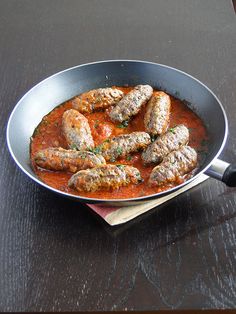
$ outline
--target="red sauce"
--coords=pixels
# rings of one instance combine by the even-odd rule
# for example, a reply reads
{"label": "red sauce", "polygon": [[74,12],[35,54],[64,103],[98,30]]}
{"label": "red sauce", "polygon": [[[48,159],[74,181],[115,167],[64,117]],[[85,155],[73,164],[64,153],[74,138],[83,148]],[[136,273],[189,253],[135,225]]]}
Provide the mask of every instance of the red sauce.
{"label": "red sauce", "polygon": [[[152,188],[147,186],[147,181],[154,166],[144,166],[141,160],[141,153],[136,153],[131,156],[131,160],[125,159],[121,159],[115,163],[131,165],[139,169],[142,177],[144,181],[137,185],[131,185],[110,191],[82,192],[78,192],[68,187],[67,183],[72,174],[68,172],[50,171],[39,168],[34,162],[34,156],[36,152],[42,149],[50,147],[60,147],[67,148],[66,142],[61,130],[62,116],[65,111],[72,108],[72,101],[69,100],[56,108],[43,118],[41,122],[35,130],[31,140],[31,158],[33,169],[39,178],[48,185],[54,188],[68,193],[92,198],[107,199],[119,199],[139,197],[161,192],[174,186],[173,184],[160,187]],[[206,128],[200,118],[181,101],[171,96],[171,114],[169,127],[173,127],[178,124],[183,124],[190,129],[190,138],[189,145],[198,151],[198,156],[199,165],[202,161],[202,157],[207,150],[206,146],[207,136]],[[130,121],[127,127],[121,129],[119,123],[115,124],[109,118],[108,114],[109,108],[103,112],[96,112],[89,114],[84,114],[89,122],[95,145],[99,145],[107,138],[123,134],[127,134],[136,131],[145,131],[144,122],[145,107],[143,107],[139,113]],[[177,185],[188,179],[194,173],[191,173],[174,184]],[[119,87],[125,94],[133,88],[129,87]]]}

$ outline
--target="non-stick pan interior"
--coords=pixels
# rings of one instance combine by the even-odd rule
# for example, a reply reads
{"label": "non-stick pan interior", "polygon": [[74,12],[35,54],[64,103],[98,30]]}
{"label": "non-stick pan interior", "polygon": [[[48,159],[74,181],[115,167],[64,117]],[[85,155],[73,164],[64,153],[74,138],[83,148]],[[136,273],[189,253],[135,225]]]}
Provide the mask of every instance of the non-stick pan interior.
{"label": "non-stick pan interior", "polygon": [[147,62],[118,60],[119,61],[108,61],[89,64],[75,67],[58,73],[48,78],[37,85],[28,92],[17,104],[9,120],[7,131],[8,144],[11,154],[19,166],[33,179],[37,179],[30,166],[29,153],[30,138],[34,130],[44,116],[56,106],[78,94],[91,89],[113,85],[120,86],[128,85],[133,86],[139,84],[149,84],[155,88],[164,90],[173,95],[188,102],[190,106],[201,118],[207,127],[210,138],[209,153],[204,163],[201,167],[200,172],[206,168],[221,150],[224,144],[227,132],[227,121],[223,110],[218,100],[212,92],[204,85],[197,80],[185,73],[166,66]]}

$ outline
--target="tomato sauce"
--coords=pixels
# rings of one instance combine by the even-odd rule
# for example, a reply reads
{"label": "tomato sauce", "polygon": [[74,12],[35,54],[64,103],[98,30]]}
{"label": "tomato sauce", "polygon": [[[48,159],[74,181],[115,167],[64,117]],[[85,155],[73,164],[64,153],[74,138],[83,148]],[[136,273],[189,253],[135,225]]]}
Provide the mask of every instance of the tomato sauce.
{"label": "tomato sauce", "polygon": [[[161,192],[181,183],[193,175],[194,171],[180,179],[177,183],[154,188],[147,185],[147,181],[154,166],[144,166],[141,159],[141,153],[135,153],[126,157],[125,159],[120,159],[115,163],[130,165],[138,168],[144,181],[137,185],[129,185],[112,191],[78,192],[68,187],[68,181],[73,174],[68,172],[51,171],[42,169],[35,164],[34,159],[35,154],[40,150],[50,147],[56,147],[69,148],[61,131],[62,120],[62,116],[65,111],[72,108],[72,100],[69,100],[57,107],[47,115],[43,119],[35,130],[31,140],[30,154],[33,169],[39,178],[48,185],[54,188],[67,193],[93,198],[104,199],[119,199],[139,197]],[[202,164],[203,157],[207,151],[207,141],[208,139],[206,129],[202,121],[193,111],[189,109],[185,103],[171,96],[171,105],[170,128],[178,124],[184,124],[190,130],[190,136],[189,145],[198,151],[198,164]],[[131,119],[127,126],[117,123],[113,123],[108,116],[109,109],[103,111],[83,114],[88,119],[95,145],[101,144],[105,139],[123,134],[127,134],[136,131],[145,131],[144,123],[145,105],[138,114]],[[125,94],[131,90],[131,87],[116,87],[123,91]]]}

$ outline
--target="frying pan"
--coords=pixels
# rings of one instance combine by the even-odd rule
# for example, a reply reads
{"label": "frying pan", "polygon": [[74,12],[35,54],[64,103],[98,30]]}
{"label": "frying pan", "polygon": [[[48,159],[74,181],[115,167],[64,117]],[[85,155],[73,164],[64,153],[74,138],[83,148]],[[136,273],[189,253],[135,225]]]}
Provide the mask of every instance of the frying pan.
{"label": "frying pan", "polygon": [[[92,203],[97,203],[105,205],[132,205],[142,203],[148,200],[158,198],[171,193],[188,184],[203,173],[215,178],[224,182],[229,186],[236,186],[236,167],[227,163],[217,158],[221,152],[225,144],[228,132],[228,125],[226,115],[222,105],[219,100],[209,88],[195,78],[177,69],[164,65],[144,61],[124,60],[110,60],[80,65],[65,70],[55,74],[44,80],[35,86],[22,97],[16,105],[10,116],[7,127],[7,142],[9,150],[13,158],[22,171],[37,183],[46,188],[59,194],[81,202]],[[202,119],[207,129],[209,136],[209,146],[207,155],[198,172],[191,178],[178,186],[166,191],[147,196],[128,199],[99,199],[82,197],[69,194],[55,189],[42,182],[34,173],[30,165],[29,152],[30,139],[34,130],[44,116],[52,110],[56,106],[80,93],[96,88],[116,85],[121,86],[127,85],[134,86],[140,84],[150,84],[153,88],[163,90],[174,96],[178,94],[178,98],[187,102],[189,107]]]}

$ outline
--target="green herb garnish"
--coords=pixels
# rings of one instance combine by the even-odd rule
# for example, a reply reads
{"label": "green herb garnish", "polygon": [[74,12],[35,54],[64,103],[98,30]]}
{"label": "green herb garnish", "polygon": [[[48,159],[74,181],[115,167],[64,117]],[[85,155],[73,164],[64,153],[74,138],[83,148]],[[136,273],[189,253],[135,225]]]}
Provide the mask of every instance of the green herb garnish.
{"label": "green herb garnish", "polygon": [[84,154],[81,154],[81,158],[84,159],[86,158],[86,154],[82,153]]}
{"label": "green herb garnish", "polygon": [[125,166],[121,164],[117,164],[116,166],[121,169],[125,168],[123,167]]}
{"label": "green herb garnish", "polygon": [[94,124],[94,128],[98,128],[99,126],[100,121],[98,120],[96,120]]}
{"label": "green herb garnish", "polygon": [[123,151],[124,150],[120,147],[119,146],[116,150],[116,151],[119,156],[122,155]]}
{"label": "green herb garnish", "polygon": [[95,154],[96,156],[96,154],[100,154],[102,150],[102,148],[100,144],[99,146],[98,146],[94,148],[90,148],[89,151]]}
{"label": "green herb garnish", "polygon": [[126,128],[128,126],[129,122],[130,121],[126,120],[121,123],[122,124],[117,125],[117,128]]}
{"label": "green herb garnish", "polygon": [[132,156],[130,155],[128,155],[126,159],[128,160],[126,161],[128,161],[132,160]]}
{"label": "green herb garnish", "polygon": [[116,159],[113,155],[110,159],[110,162],[115,162],[116,160]]}
{"label": "green herb garnish", "polygon": [[174,134],[175,134],[175,129],[173,128],[169,128],[169,130],[168,131]]}
{"label": "green herb garnish", "polygon": [[74,150],[78,150],[77,145],[75,144],[71,144],[70,147],[70,149]]}

